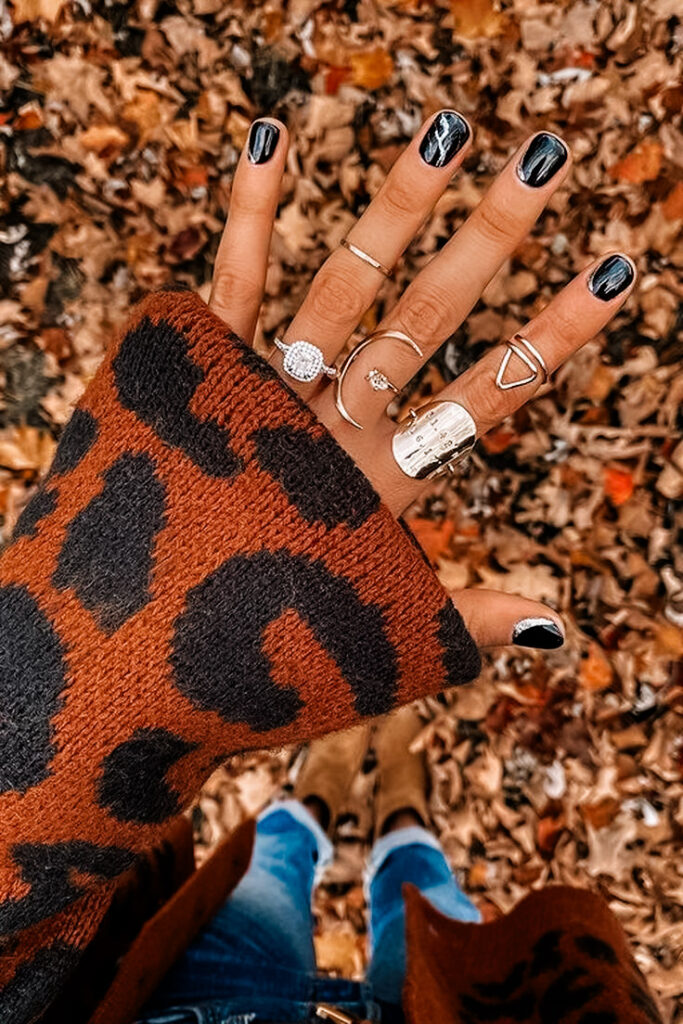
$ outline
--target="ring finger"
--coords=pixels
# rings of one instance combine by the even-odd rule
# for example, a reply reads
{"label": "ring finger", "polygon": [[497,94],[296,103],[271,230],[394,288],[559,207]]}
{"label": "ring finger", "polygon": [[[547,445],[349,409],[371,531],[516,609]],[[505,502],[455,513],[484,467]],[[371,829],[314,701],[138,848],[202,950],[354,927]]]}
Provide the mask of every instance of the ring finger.
{"label": "ring finger", "polygon": [[[630,258],[620,254],[614,254],[587,268],[556,296],[541,313],[526,325],[513,340],[514,350],[507,344],[494,348],[429,402],[456,403],[464,408],[473,420],[477,438],[488,431],[534,396],[548,376],[606,325],[629,294],[635,281],[635,270]],[[390,507],[398,514],[417,497],[425,485],[425,479],[419,476],[420,463],[426,464],[425,445],[437,438],[439,422],[432,420],[425,430],[415,430],[408,436],[409,423],[405,421],[397,428],[385,420],[377,427],[385,437],[387,458],[376,468],[379,478],[376,482]],[[416,476],[407,475],[396,460],[397,449],[394,440],[398,433],[412,439],[414,456],[409,468]],[[357,434],[359,444],[367,443],[363,434],[373,435],[372,444],[378,446],[377,433],[366,431]],[[414,424],[425,424],[424,412],[418,411]],[[450,411],[442,407],[440,415]]]}
{"label": "ring finger", "polygon": [[[471,128],[460,114],[446,110],[438,113],[428,122],[395,163],[375,198],[348,235],[348,241],[387,270],[392,268],[429,213],[463,159],[471,141]],[[286,332],[283,341],[287,346],[298,340],[305,340],[319,347],[326,365],[332,364],[375,297],[385,275],[383,271],[341,246],[332,253],[314,279],[308,294]],[[309,383],[299,381],[296,389],[307,399],[317,388],[319,379]]]}

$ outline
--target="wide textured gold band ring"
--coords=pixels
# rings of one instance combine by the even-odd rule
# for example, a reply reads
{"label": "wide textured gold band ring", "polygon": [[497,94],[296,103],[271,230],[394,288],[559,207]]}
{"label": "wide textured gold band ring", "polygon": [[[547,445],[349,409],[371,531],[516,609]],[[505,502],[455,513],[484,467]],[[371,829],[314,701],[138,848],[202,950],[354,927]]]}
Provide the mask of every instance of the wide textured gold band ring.
{"label": "wide textured gold band ring", "polygon": [[457,402],[443,400],[430,402],[418,410],[410,409],[410,418],[398,425],[392,439],[392,453],[397,464],[406,476],[419,480],[431,478],[444,470],[454,472],[454,467],[472,451],[477,435],[476,424],[468,410]]}
{"label": "wide textured gold band ring", "polygon": [[377,270],[387,278],[392,276],[393,271],[378,260],[344,237],[340,243],[341,246],[360,259]]}
{"label": "wide textured gold band ring", "polygon": [[[422,359],[423,354],[419,345],[405,333],[397,330],[383,330],[372,333],[350,351],[339,370],[335,380],[335,402],[337,410],[344,420],[359,430],[364,429],[362,425],[350,415],[346,407],[343,396],[343,389],[347,373],[359,355],[370,345],[382,340],[397,341],[409,347]],[[399,390],[380,369],[374,367],[369,370],[365,378],[375,391],[387,390],[397,394]]]}

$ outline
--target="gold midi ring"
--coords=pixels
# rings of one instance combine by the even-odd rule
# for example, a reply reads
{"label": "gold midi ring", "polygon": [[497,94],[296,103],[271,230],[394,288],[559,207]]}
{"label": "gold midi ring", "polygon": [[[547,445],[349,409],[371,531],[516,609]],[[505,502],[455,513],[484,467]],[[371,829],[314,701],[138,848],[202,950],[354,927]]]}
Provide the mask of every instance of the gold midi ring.
{"label": "gold midi ring", "polygon": [[386,278],[391,277],[392,273],[391,269],[387,267],[378,260],[351,242],[346,238],[342,238],[340,245],[384,275]]}
{"label": "gold midi ring", "polygon": [[[376,331],[362,341],[353,349],[348,354],[339,370],[335,380],[335,405],[342,418],[357,429],[362,430],[363,426],[351,416],[346,407],[343,398],[343,391],[346,375],[353,363],[363,350],[375,342],[386,339],[397,341],[409,347],[422,359],[423,353],[418,344],[406,334],[397,330]],[[375,391],[388,390],[397,395],[398,389],[381,370],[373,367],[365,377]]]}
{"label": "gold midi ring", "polygon": [[[517,332],[512,339],[505,342],[506,350],[500,365],[495,382],[497,387],[501,390],[508,390],[534,382],[541,371],[544,378],[543,383],[547,382],[550,375],[543,356],[533,344]],[[504,376],[513,353],[530,369],[530,374],[522,378],[505,382]]]}

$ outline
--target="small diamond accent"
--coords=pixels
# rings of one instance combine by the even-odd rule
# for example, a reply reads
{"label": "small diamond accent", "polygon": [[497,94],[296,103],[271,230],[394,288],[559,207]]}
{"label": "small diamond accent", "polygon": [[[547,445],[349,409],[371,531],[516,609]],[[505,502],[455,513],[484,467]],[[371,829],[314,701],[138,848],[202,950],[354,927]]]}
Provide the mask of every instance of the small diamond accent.
{"label": "small diamond accent", "polygon": [[297,340],[288,346],[287,350],[284,354],[283,368],[290,376],[298,381],[307,383],[314,381],[323,370],[324,366],[323,354],[317,346],[303,340]]}
{"label": "small diamond accent", "polygon": [[394,391],[394,387],[385,375],[379,370],[374,368],[369,371],[366,378],[374,391],[390,390]]}

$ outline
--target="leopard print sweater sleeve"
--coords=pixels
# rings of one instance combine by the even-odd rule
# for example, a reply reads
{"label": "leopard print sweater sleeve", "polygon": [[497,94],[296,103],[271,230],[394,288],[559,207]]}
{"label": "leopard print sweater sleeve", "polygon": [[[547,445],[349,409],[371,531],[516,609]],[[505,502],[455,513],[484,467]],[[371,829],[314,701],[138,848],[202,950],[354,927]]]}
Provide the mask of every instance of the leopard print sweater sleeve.
{"label": "leopard print sweater sleeve", "polygon": [[479,670],[479,655],[460,618],[417,549],[352,460],[265,361],[239,341],[192,292],[158,293],[142,302],[104,361],[65,430],[46,481],[21,516],[0,570],[0,1020],[29,1021],[50,1000],[98,924],[116,879],[159,838],[166,822],[185,807],[211,769],[234,751],[284,744],[352,724],[430,692],[471,680]]}

